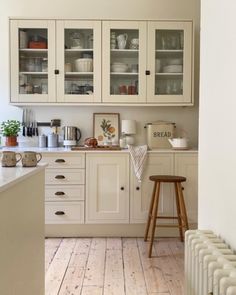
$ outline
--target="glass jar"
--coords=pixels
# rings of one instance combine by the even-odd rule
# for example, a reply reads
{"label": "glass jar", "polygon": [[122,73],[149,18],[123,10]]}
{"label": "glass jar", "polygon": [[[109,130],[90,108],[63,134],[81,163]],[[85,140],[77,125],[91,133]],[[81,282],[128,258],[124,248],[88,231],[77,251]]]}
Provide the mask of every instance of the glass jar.
{"label": "glass jar", "polygon": [[47,58],[43,58],[42,61],[42,72],[48,72],[48,59]]}
{"label": "glass jar", "polygon": [[38,57],[37,56],[34,60],[35,66],[35,71],[38,72],[42,72],[42,58]]}
{"label": "glass jar", "polygon": [[71,49],[83,49],[84,47],[84,35],[82,33],[78,32],[72,32],[70,37],[71,45]]}

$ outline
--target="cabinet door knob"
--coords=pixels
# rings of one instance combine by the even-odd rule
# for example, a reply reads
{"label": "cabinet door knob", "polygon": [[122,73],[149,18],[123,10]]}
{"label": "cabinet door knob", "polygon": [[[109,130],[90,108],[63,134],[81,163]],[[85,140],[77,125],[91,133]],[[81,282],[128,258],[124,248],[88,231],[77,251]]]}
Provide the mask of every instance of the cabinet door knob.
{"label": "cabinet door knob", "polygon": [[54,74],[58,75],[59,74],[59,70],[57,69],[55,69],[54,72]]}
{"label": "cabinet door knob", "polygon": [[136,189],[138,192],[140,189],[140,187],[137,186]]}
{"label": "cabinet door knob", "polygon": [[61,211],[57,211],[56,210],[55,215],[65,215],[65,212]]}
{"label": "cabinet door knob", "polygon": [[65,160],[63,159],[56,159],[55,162],[58,163],[65,163]]}
{"label": "cabinet door knob", "polygon": [[65,193],[61,191],[59,191],[55,193],[56,196],[60,196],[65,195]]}
{"label": "cabinet door knob", "polygon": [[56,174],[55,179],[65,179],[65,176],[63,175],[57,175]]}
{"label": "cabinet door knob", "polygon": [[146,70],[145,73],[145,75],[150,75],[150,70]]}
{"label": "cabinet door knob", "polygon": [[119,188],[122,190],[124,190],[124,187]]}

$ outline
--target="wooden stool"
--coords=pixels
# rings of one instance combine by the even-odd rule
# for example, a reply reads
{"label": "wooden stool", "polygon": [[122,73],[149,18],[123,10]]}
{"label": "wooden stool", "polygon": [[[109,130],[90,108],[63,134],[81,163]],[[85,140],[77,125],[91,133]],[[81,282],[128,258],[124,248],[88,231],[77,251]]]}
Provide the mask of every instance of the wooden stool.
{"label": "wooden stool", "polygon": [[[155,232],[156,222],[156,218],[165,219],[178,219],[178,225],[173,224],[159,224],[158,227],[178,227],[181,241],[183,242],[184,238],[183,229],[187,230],[189,229],[186,209],[183,195],[181,183],[186,181],[186,178],[181,176],[158,175],[154,175],[149,177],[150,181],[154,181],[154,186],[149,211],[147,223],[145,233],[144,241],[147,241],[147,239],[151,222],[152,220],[151,231],[151,237],[149,249],[149,259],[152,254],[152,249]],[[173,183],[175,187],[176,206],[177,210],[177,217],[163,216],[158,216],[158,207],[160,191],[160,186],[162,182],[165,183]]]}

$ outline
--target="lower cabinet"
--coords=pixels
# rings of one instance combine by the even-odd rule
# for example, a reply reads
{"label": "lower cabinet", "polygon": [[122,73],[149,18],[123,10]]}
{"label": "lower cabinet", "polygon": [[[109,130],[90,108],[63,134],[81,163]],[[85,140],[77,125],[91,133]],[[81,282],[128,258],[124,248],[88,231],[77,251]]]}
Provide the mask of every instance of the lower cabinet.
{"label": "lower cabinet", "polygon": [[[197,153],[182,152],[180,153],[150,153],[147,160],[142,182],[138,183],[132,170],[131,169],[130,184],[131,185],[130,192],[130,223],[145,223],[147,220],[148,211],[154,183],[149,180],[149,175],[162,174],[166,174],[184,176],[188,179],[186,182],[182,184],[184,188],[184,196],[190,225],[191,224],[197,224],[198,193],[197,190],[198,157]],[[158,215],[176,216],[176,210],[174,194],[174,188],[173,184],[162,184],[160,195],[159,210]],[[162,220],[158,220],[158,222],[166,222]]]}
{"label": "lower cabinet", "polygon": [[111,153],[92,153],[86,155],[86,223],[106,223],[110,224],[115,223],[129,223],[129,155],[126,153],[117,153],[113,152]]}

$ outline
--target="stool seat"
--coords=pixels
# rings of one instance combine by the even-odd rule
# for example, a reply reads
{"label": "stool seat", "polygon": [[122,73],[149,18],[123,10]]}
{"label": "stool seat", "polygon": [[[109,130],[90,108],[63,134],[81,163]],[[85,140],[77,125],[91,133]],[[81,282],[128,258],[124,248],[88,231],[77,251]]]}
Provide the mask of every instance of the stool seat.
{"label": "stool seat", "polygon": [[[144,240],[147,241],[148,236],[150,227],[151,225],[151,232],[149,250],[149,258],[152,254],[152,247],[154,239],[156,223],[157,219],[178,219],[178,224],[174,223],[170,224],[159,224],[156,226],[163,227],[175,227],[179,228],[179,232],[181,241],[184,241],[184,230],[189,230],[187,214],[184,199],[183,192],[183,188],[181,183],[186,181],[186,178],[182,176],[164,175],[152,175],[148,178],[152,181],[154,181],[154,184],[152,196],[150,204],[147,223],[146,227]],[[160,197],[160,191],[161,183],[171,183],[174,185],[175,191],[176,206],[177,216],[168,216],[158,215],[158,205]]]}
{"label": "stool seat", "polygon": [[175,183],[180,182],[185,182],[186,180],[186,178],[181,176],[164,175],[163,175],[153,175],[148,178],[152,181],[159,182]]}

